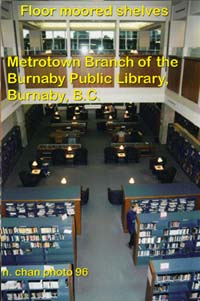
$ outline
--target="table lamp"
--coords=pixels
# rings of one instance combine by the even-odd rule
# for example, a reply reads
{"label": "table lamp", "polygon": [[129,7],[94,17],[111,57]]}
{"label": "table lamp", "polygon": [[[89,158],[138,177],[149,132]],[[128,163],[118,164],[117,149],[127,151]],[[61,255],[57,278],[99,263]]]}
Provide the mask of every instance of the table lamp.
{"label": "table lamp", "polygon": [[134,178],[132,176],[129,180],[129,184],[134,184],[135,182]]}
{"label": "table lamp", "polygon": [[37,167],[38,165],[37,161],[33,161],[32,163],[32,167]]}
{"label": "table lamp", "polygon": [[62,178],[60,183],[64,185],[65,184],[67,184],[67,179],[64,177]]}

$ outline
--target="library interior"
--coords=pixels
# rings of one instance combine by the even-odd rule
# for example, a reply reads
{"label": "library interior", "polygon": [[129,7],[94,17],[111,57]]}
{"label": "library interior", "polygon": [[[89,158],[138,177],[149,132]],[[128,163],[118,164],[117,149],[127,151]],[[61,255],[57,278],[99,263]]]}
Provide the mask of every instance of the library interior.
{"label": "library interior", "polygon": [[50,1],[46,0],[40,1],[2,0],[1,8],[1,223],[1,300],[50,301],[200,301],[200,1],[187,0],[149,1]]}

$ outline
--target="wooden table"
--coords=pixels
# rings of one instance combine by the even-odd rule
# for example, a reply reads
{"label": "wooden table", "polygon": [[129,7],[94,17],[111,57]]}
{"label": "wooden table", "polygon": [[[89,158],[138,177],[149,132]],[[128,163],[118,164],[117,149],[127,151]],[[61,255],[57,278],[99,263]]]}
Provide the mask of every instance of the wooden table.
{"label": "wooden table", "polygon": [[140,155],[141,157],[145,157],[154,156],[155,151],[155,147],[152,143],[146,142],[137,142],[139,143],[133,142],[126,142],[124,143],[111,143],[111,147],[113,147],[117,149],[119,149],[120,145],[123,145],[125,149],[125,147],[132,147],[138,149],[140,151]]}
{"label": "wooden table", "polygon": [[[81,144],[39,144],[37,148],[37,150],[42,157],[45,158],[51,159],[51,155],[53,150],[58,149],[64,149],[66,153],[70,152],[71,150],[73,154],[74,154],[75,150],[81,148]],[[69,146],[71,149],[69,152]]]}
{"label": "wooden table", "polygon": [[68,130],[66,131],[79,130],[80,132],[80,134],[85,134],[87,130],[87,122],[76,121],[72,121],[72,122],[53,123],[51,124],[51,128],[56,129],[64,130],[64,131]]}

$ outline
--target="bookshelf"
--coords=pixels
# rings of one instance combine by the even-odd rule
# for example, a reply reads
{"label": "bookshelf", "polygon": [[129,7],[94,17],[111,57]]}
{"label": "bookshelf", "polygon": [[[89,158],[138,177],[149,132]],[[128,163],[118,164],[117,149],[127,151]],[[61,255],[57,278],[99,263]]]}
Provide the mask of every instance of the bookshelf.
{"label": "bookshelf", "polygon": [[178,183],[162,184],[142,184],[126,185],[122,187],[124,196],[122,207],[121,216],[123,228],[124,232],[127,233],[127,214],[132,204],[137,203],[142,209],[144,213],[155,213],[165,211],[169,212],[195,210],[200,210],[200,190],[195,184],[191,183]]}
{"label": "bookshelf", "polygon": [[160,260],[150,261],[148,268],[147,276],[147,280],[146,293],[145,301],[199,301],[200,290],[199,286],[200,274],[200,257],[196,258],[192,258],[187,258],[172,259],[164,260]]}
{"label": "bookshelf", "polygon": [[150,259],[158,259],[199,256],[200,256],[200,216],[199,211],[191,211],[189,212],[176,212],[164,214],[163,213],[147,214],[139,214],[136,218],[136,229],[133,258],[135,264],[147,264]]}
{"label": "bookshelf", "polygon": [[72,270],[72,266],[69,264],[60,264],[62,265],[54,264],[56,265],[46,266],[42,265],[18,266],[2,267],[1,272],[1,290],[2,300],[7,301],[13,300],[34,301],[42,300],[49,301],[55,300],[56,301],[74,301],[74,297],[73,276],[69,275]]}
{"label": "bookshelf", "polygon": [[66,213],[68,216],[75,215],[76,234],[81,234],[81,197],[80,193],[81,189],[79,186],[70,186],[64,187],[58,186],[56,187],[51,187],[47,188],[41,187],[27,187],[12,189],[7,189],[3,190],[2,197],[2,201],[1,208],[3,217],[37,217],[60,216]]}
{"label": "bookshelf", "polygon": [[173,124],[169,124],[168,128],[167,141],[167,147],[168,151],[172,154],[174,158],[180,165],[184,171],[197,186],[200,187],[200,140],[196,138],[180,125],[177,123]]}
{"label": "bookshelf", "polygon": [[2,218],[1,239],[1,249],[3,265],[37,264],[68,263],[76,265],[76,238],[74,218],[64,215],[61,217],[57,217],[35,218]]}

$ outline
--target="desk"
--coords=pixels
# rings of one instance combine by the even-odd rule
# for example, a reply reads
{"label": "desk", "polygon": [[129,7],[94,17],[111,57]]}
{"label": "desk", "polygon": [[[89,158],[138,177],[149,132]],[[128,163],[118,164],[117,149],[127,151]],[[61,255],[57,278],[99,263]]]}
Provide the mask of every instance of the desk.
{"label": "desk", "polygon": [[41,169],[32,169],[31,174],[36,175],[40,175],[41,173]]}
{"label": "desk", "polygon": [[[174,202],[177,203],[179,198],[186,198],[191,199],[195,198],[196,200],[195,207],[196,211],[200,209],[200,190],[195,184],[187,183],[172,183],[170,184],[141,184],[127,185],[123,187],[124,197],[121,215],[124,232],[127,232],[127,214],[130,208],[133,201],[137,203],[141,206],[139,202],[146,202],[147,206],[151,206],[152,202],[156,205],[160,200],[165,199],[166,205],[169,200],[174,198]],[[152,212],[149,210],[145,213]],[[185,204],[187,205],[188,200]]]}
{"label": "desk", "polygon": [[76,121],[72,121],[72,122],[53,123],[51,124],[51,128],[55,129],[59,129],[64,131],[79,130],[80,134],[85,134],[87,130],[87,122]]}
{"label": "desk", "polygon": [[54,140],[54,143],[63,143],[63,140],[67,138],[73,138],[77,139],[80,138],[80,134],[81,135],[79,130],[74,130],[74,131],[72,130],[71,132],[71,129],[67,130],[68,129],[64,130],[58,130],[60,129],[56,130],[50,133],[49,137]]}
{"label": "desk", "polygon": [[118,148],[119,148],[120,145],[123,144],[124,147],[132,147],[138,149],[140,151],[140,155],[141,157],[145,157],[154,156],[155,151],[155,147],[152,143],[144,142],[137,142],[139,143],[133,142],[128,143],[128,142],[126,143],[111,143],[111,147]]}
{"label": "desk", "polygon": [[[23,203],[30,203],[36,206],[42,203],[44,206],[48,204],[52,203],[53,206],[58,206],[62,209],[66,209],[67,204],[70,203],[74,204],[75,208],[75,221],[77,234],[81,234],[81,199],[80,192],[81,190],[79,186],[69,186],[65,187],[61,186],[51,187],[46,188],[42,187],[36,187],[30,188],[28,187],[12,189],[4,189],[2,193],[2,217],[9,217],[8,212],[6,209],[7,204],[10,203],[16,204]],[[48,216],[48,207],[46,213]],[[35,214],[38,212],[34,210]]]}
{"label": "desk", "polygon": [[58,149],[63,149],[67,152],[70,146],[73,152],[77,149],[81,148],[81,144],[40,144],[39,146],[38,144],[37,151],[40,153],[38,154],[44,158],[52,159],[51,158],[51,154],[53,150]]}
{"label": "desk", "polygon": [[125,158],[126,156],[127,155],[123,152],[117,152],[117,156],[120,158]]}
{"label": "desk", "polygon": [[106,129],[108,132],[112,132],[116,130],[116,131],[121,129],[122,126],[124,131],[130,129],[137,129],[138,127],[138,122],[129,122],[120,121],[114,120],[116,121],[111,121],[106,123]]}
{"label": "desk", "polygon": [[164,169],[163,165],[155,165],[154,168],[155,171],[163,171]]}

